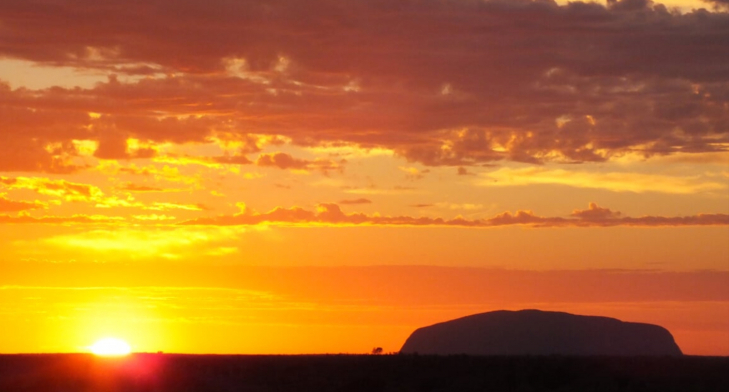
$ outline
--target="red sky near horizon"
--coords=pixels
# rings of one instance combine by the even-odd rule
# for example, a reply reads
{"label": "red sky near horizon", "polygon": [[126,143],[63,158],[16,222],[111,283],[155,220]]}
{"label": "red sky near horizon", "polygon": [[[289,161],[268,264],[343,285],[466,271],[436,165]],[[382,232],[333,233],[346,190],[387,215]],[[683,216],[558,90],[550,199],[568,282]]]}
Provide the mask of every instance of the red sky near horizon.
{"label": "red sky near horizon", "polygon": [[215,0],[75,1],[4,0],[0,12],[0,326],[0,353],[85,351],[98,338],[112,336],[127,340],[135,351],[202,353],[366,353],[377,346],[396,352],[414,328],[490,310],[536,308],[659,324],[670,330],[686,355],[729,355],[729,55],[729,4],[724,0],[570,2],[539,0],[273,0],[264,2]]}

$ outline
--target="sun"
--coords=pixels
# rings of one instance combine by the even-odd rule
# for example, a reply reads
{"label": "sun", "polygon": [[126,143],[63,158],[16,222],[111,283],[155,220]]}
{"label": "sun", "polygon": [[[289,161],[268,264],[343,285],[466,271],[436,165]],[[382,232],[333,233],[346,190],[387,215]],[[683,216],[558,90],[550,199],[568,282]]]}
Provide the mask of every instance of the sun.
{"label": "sun", "polygon": [[122,356],[130,354],[131,348],[129,344],[123,340],[116,338],[104,338],[97,341],[91,346],[89,347],[92,353],[99,356]]}

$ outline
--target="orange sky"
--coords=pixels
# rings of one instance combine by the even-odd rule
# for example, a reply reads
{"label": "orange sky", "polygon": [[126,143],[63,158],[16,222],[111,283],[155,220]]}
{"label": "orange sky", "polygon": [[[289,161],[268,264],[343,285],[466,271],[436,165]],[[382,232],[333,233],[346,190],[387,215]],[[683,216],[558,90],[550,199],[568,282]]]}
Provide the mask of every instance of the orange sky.
{"label": "orange sky", "polygon": [[119,1],[6,0],[0,12],[0,326],[0,353],[86,351],[96,339],[110,335],[127,340],[135,351],[210,353],[365,353],[375,346],[396,352],[414,328],[474,313],[500,309],[540,308],[660,324],[670,330],[685,354],[729,355],[729,68],[729,52],[717,49],[729,40],[729,15],[725,0],[652,2],[641,0],[582,3],[518,0],[393,1],[389,0],[236,2],[187,0]]}

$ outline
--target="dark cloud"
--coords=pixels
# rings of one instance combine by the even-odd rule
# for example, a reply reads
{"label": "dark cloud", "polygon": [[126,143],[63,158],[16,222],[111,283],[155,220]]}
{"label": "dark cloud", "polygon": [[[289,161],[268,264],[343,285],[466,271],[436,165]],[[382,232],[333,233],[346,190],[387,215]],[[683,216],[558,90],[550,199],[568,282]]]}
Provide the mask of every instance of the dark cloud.
{"label": "dark cloud", "polygon": [[225,156],[214,157],[212,160],[217,163],[243,165],[251,164],[254,163],[245,156],[241,155],[223,155]]}
{"label": "dark cloud", "polygon": [[302,159],[297,159],[286,153],[275,153],[271,154],[262,154],[257,158],[256,163],[257,166],[270,167],[276,167],[282,169],[303,169],[307,168],[310,162]]}
{"label": "dark cloud", "polygon": [[163,188],[147,186],[145,185],[141,185],[130,183],[124,185],[117,188],[117,189],[126,191],[139,192],[161,192],[165,191]]}
{"label": "dark cloud", "polygon": [[86,114],[63,111],[39,110],[14,102],[19,95],[11,92],[10,88],[0,80],[0,171],[32,172],[37,171],[42,171],[54,173],[71,173],[83,168],[71,162],[70,158],[79,154],[70,140],[77,139],[84,139],[88,137],[88,132],[83,129],[83,121],[87,118]]}
{"label": "dark cloud", "polygon": [[[611,1],[605,4],[574,2],[561,6],[547,0],[436,1],[332,0],[211,1],[183,0],[115,1],[5,0],[0,15],[0,56],[123,74],[149,77],[136,83],[122,83],[115,76],[91,89],[50,89],[39,91],[0,89],[0,170],[67,172],[80,169],[69,161],[76,153],[69,140],[99,140],[98,157],[149,157],[152,150],[130,154],[123,146],[126,136],[149,142],[208,143],[214,135],[241,141],[251,133],[284,135],[303,147],[338,142],[389,148],[408,159],[428,165],[464,166],[501,160],[537,163],[555,159],[571,162],[602,161],[630,151],[647,155],[725,150],[729,139],[729,44],[729,14],[697,10],[683,15],[648,0]],[[258,145],[248,142],[233,163],[246,163],[245,154],[261,152]],[[87,112],[102,113],[91,128]],[[279,167],[273,156],[264,156],[260,162]],[[285,164],[290,168],[304,165],[294,160]]]}
{"label": "dark cloud", "polygon": [[23,201],[18,201],[10,200],[0,195],[0,212],[16,212],[32,210],[37,209],[41,209],[45,208],[45,205],[36,201],[31,202]]}
{"label": "dark cloud", "polygon": [[350,199],[340,200],[337,204],[348,205],[367,204],[371,204],[372,202],[371,200],[364,198],[360,198],[356,199]]}
{"label": "dark cloud", "polygon": [[589,203],[589,208],[586,210],[576,210],[570,215],[583,220],[602,221],[614,219],[619,218],[621,214],[620,212],[614,212],[607,208],[600,207],[595,203]]}
{"label": "dark cloud", "polygon": [[332,170],[341,170],[340,162],[341,164],[345,161],[336,162],[324,159],[308,160],[295,158],[289,154],[278,152],[276,153],[266,153],[259,155],[255,162],[256,166],[267,167],[274,167],[286,170],[320,170],[326,172]]}
{"label": "dark cloud", "polygon": [[465,167],[459,166],[457,169],[457,175],[475,175],[475,174],[468,171]]}
{"label": "dark cloud", "polygon": [[94,153],[94,157],[101,159],[109,159],[113,160],[141,158],[151,158],[156,155],[156,151],[151,148],[142,148],[132,151],[129,149],[128,142],[128,134],[127,136],[113,132],[102,132],[99,136],[99,144]]}
{"label": "dark cloud", "polygon": [[366,215],[361,213],[345,214],[337,204],[323,203],[318,206],[316,211],[309,211],[298,207],[286,208],[278,207],[268,213],[255,213],[245,212],[234,215],[194,219],[180,224],[187,225],[210,225],[217,226],[254,225],[268,223],[289,225],[304,224],[353,225],[412,226],[444,226],[481,228],[520,225],[534,227],[578,227],[653,226],[657,227],[686,226],[729,226],[729,214],[702,214],[680,217],[644,216],[635,218],[631,217],[621,217],[619,213],[598,206],[594,203],[590,203],[588,210],[575,210],[572,214],[572,218],[552,217],[541,217],[530,211],[505,212],[491,218],[470,220],[460,217],[449,219],[423,217]]}

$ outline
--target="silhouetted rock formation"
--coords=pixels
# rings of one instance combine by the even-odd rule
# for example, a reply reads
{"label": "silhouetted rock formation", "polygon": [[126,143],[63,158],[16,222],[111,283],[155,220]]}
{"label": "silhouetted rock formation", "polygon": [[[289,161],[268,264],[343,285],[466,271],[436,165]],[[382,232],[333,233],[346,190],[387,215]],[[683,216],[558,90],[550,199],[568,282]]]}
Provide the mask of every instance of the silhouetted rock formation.
{"label": "silhouetted rock formation", "polygon": [[401,349],[402,353],[438,354],[442,355],[457,354],[484,355],[591,355],[644,356],[683,355],[668,330],[660,326],[648,324],[624,322],[613,318],[575,315],[561,312],[550,312],[535,310],[523,310],[521,311],[497,311],[473,315],[421,328],[412,333]]}

